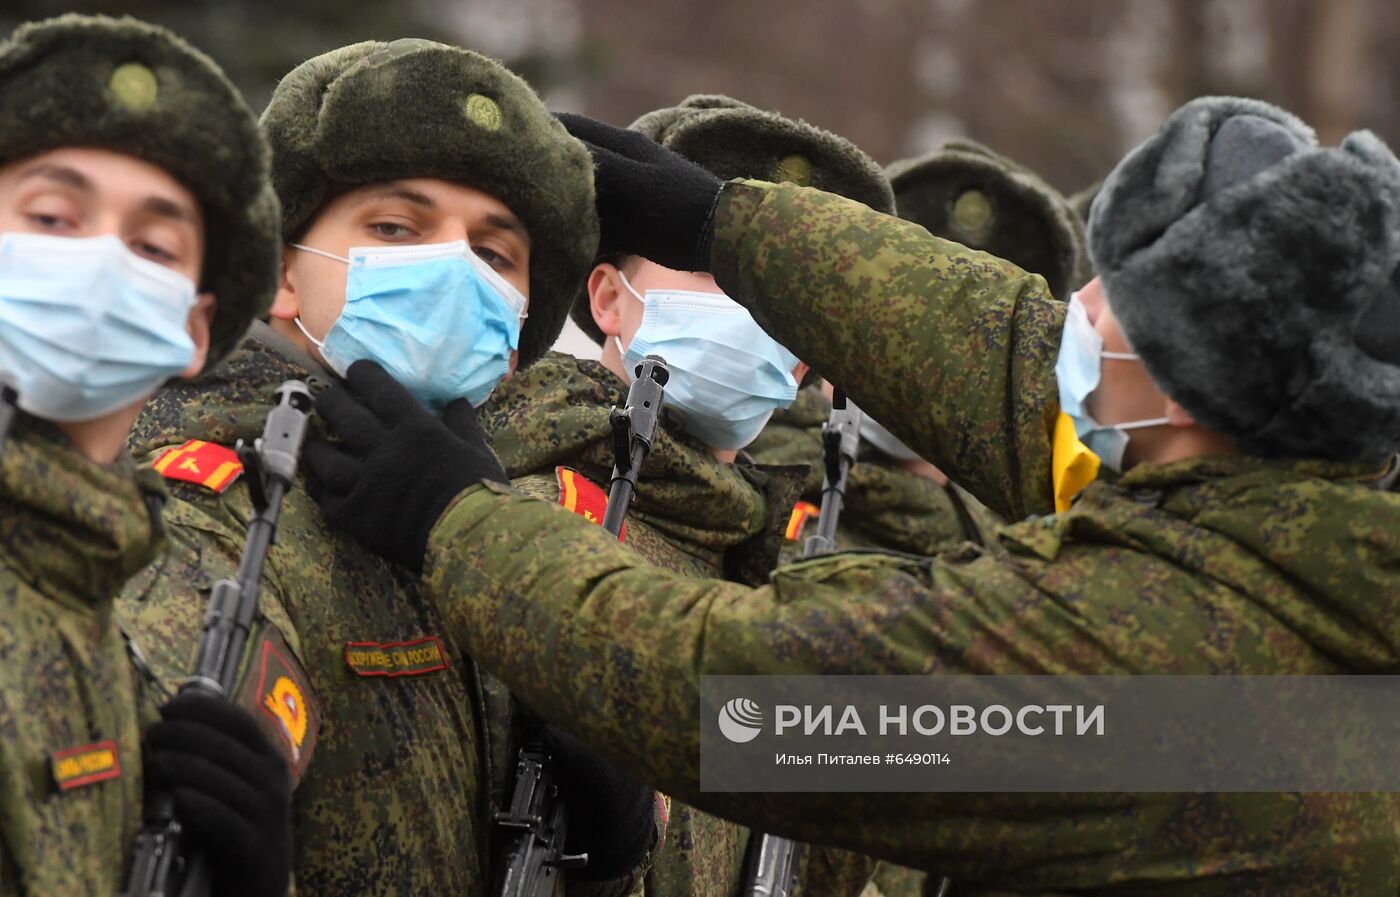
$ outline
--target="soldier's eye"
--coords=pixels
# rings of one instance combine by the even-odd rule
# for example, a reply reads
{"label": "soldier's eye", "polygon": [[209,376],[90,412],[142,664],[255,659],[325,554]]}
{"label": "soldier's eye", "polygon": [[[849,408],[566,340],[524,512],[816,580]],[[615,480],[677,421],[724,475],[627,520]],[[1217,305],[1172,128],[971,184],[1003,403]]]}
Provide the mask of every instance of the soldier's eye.
{"label": "soldier's eye", "polygon": [[401,239],[415,236],[415,232],[406,225],[390,222],[380,222],[370,225],[371,229],[376,235],[386,239]]}

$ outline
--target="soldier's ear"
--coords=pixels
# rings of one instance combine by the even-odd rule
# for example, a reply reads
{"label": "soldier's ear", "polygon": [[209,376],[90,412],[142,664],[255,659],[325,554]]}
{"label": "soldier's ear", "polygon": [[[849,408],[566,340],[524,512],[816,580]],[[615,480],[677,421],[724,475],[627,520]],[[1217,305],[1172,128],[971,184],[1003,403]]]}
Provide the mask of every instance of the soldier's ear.
{"label": "soldier's ear", "polygon": [[621,334],[621,317],[619,304],[625,296],[629,295],[622,286],[619,269],[611,263],[599,263],[592,271],[587,282],[590,309],[594,322],[605,337],[615,337]]}
{"label": "soldier's ear", "polygon": [[196,301],[187,318],[187,331],[194,344],[194,354],[189,366],[178,375],[183,379],[195,376],[202,371],[208,356],[212,323],[217,310],[217,301],[213,293],[206,292],[198,295]]}
{"label": "soldier's ear", "polygon": [[294,254],[289,247],[284,247],[281,262],[281,275],[277,292],[269,313],[274,318],[289,321],[299,316],[300,306],[295,273],[291,261]]}

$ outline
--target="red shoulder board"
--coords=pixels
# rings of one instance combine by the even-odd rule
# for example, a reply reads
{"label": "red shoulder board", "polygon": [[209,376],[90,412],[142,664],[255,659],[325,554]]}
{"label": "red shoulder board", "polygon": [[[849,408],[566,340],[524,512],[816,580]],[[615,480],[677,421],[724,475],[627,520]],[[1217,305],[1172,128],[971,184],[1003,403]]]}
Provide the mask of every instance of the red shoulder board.
{"label": "red shoulder board", "polygon": [[316,746],[320,720],[320,710],[306,674],[275,626],[269,623],[264,626],[246,670],[237,702],[251,713],[271,740],[285,751],[294,784],[300,781],[310,762]]}
{"label": "red shoulder board", "polygon": [[[560,496],[559,501],[562,506],[592,522],[601,525],[604,517],[607,505],[607,494],[603,489],[572,469],[561,466],[556,468]],[[619,541],[626,541],[627,526],[624,522]]]}
{"label": "red shoulder board", "polygon": [[815,505],[805,501],[798,501],[794,507],[785,531],[785,536],[788,541],[798,541],[806,521],[811,518],[820,516],[820,509]]}
{"label": "red shoulder board", "polygon": [[214,443],[192,439],[180,446],[164,453],[153,463],[153,469],[167,479],[193,483],[221,493],[241,475],[243,466],[232,449]]}

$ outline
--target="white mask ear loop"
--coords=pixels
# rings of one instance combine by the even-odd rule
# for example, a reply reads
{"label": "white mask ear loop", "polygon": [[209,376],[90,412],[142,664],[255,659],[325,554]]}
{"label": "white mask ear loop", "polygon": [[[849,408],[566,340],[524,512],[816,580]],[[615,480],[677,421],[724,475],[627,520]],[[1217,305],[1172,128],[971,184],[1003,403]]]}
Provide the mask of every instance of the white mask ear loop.
{"label": "white mask ear loop", "polygon": [[[349,259],[321,250],[301,244],[289,244],[294,248],[306,252],[349,264]],[[293,322],[304,336],[319,349],[323,348],[325,342],[316,338],[307,330],[299,316],[293,318]]]}
{"label": "white mask ear loop", "polygon": [[645,297],[635,289],[621,268],[617,268],[617,272],[620,279],[628,291],[641,302],[645,304]]}
{"label": "white mask ear loop", "polygon": [[290,244],[293,248],[316,255],[341,262],[349,266],[350,262],[348,258],[340,256],[321,250],[301,244]]}
{"label": "white mask ear loop", "polygon": [[318,339],[311,335],[302,322],[298,315],[292,319],[294,323],[303,335],[319,349],[323,348],[324,341]]}
{"label": "white mask ear loop", "polygon": [[[639,301],[645,304],[645,299],[633,286],[625,274],[619,266],[617,272],[620,279],[627,290]],[[619,336],[615,335],[612,338],[618,350],[620,357],[625,359],[626,350],[624,349]]]}

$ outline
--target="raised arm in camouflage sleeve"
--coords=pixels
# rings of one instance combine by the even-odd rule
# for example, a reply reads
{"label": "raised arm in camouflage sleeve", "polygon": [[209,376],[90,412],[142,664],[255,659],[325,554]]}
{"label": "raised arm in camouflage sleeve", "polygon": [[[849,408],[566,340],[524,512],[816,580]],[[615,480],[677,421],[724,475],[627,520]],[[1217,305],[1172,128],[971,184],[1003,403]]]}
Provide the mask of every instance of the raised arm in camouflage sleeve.
{"label": "raised arm in camouflage sleeve", "polygon": [[[836,555],[782,567],[762,589],[667,574],[619,546],[597,527],[555,506],[491,484],[464,492],[434,529],[425,565],[428,589],[452,633],[527,702],[665,792],[708,811],[787,837],[844,847],[1010,893],[1047,893],[1099,885],[1104,894],[1142,874],[1173,882],[1182,894],[1320,893],[1358,879],[1358,864],[1375,865],[1365,881],[1400,883],[1400,865],[1389,854],[1395,798],[1363,795],[1290,795],[1060,794],[726,795],[699,791],[699,682],[705,674],[918,674],[1329,673],[1393,662],[1395,646],[1378,652],[1373,633],[1342,634],[1341,620],[1361,611],[1356,599],[1321,618],[1291,582],[1326,582],[1330,594],[1374,596],[1386,572],[1360,555],[1336,556],[1331,542],[1303,550],[1269,526],[1271,518],[1308,519],[1322,531],[1345,531],[1360,514],[1397,517],[1381,493],[1354,485],[1365,473],[1354,466],[1283,464],[1262,473],[1247,459],[1215,458],[1132,470],[1116,483],[1091,485],[1070,512],[1010,527],[1000,535],[1005,557],[967,547],[926,560],[884,555]],[[1400,538],[1368,528],[1369,535],[1400,551]],[[1248,873],[1221,871],[1243,860],[1254,865]]]}
{"label": "raised arm in camouflage sleeve", "polygon": [[792,185],[741,181],[726,184],[716,210],[711,267],[722,288],[747,307],[769,333],[852,397],[860,406],[988,505],[1012,520],[1051,510],[1050,437],[1058,405],[1053,371],[1064,317],[1063,306],[1052,299],[1043,279],[995,257],[932,236],[920,226],[881,214],[849,199]]}

